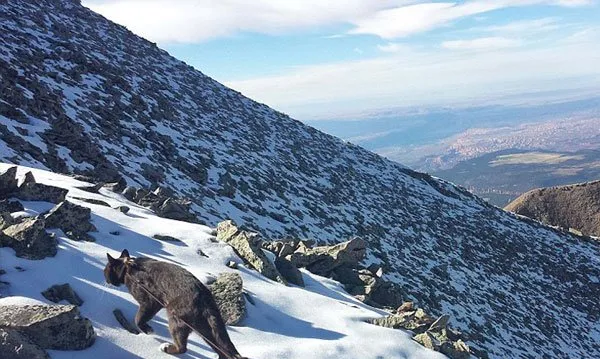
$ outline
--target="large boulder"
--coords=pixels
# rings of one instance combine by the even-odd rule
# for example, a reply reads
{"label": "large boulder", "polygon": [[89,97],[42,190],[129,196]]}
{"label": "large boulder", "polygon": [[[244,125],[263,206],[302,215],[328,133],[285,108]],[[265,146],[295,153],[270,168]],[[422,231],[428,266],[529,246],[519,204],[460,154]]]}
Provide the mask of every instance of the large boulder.
{"label": "large boulder", "polygon": [[25,335],[14,329],[4,329],[0,328],[0,358],[7,359],[50,359],[50,358],[47,352]]}
{"label": "large boulder", "polygon": [[40,201],[49,202],[57,204],[65,200],[68,190],[63,188],[43,184],[29,181],[26,181],[20,185],[15,195],[19,199],[27,201]]}
{"label": "large boulder", "polygon": [[59,228],[72,239],[77,240],[84,240],[91,241],[95,240],[86,232],[97,231],[94,225],[90,223],[91,217],[91,211],[89,208],[80,206],[68,201],[63,201],[53,208],[49,213],[45,215],[46,225],[47,228]]}
{"label": "large boulder", "polygon": [[1,174],[0,172],[0,199],[4,199],[8,197],[16,191],[18,187],[17,186],[18,183],[16,178],[17,168],[16,166],[10,168]]}
{"label": "large boulder", "polygon": [[193,223],[197,223],[198,221],[197,217],[189,211],[189,209],[191,202],[183,200],[168,197],[155,211],[158,216],[171,219],[189,222]]}
{"label": "large boulder", "polygon": [[353,238],[351,240],[331,246],[321,246],[310,248],[302,243],[298,247],[295,252],[286,257],[297,267],[304,267],[315,274],[325,276],[330,276],[335,268],[343,266],[356,268],[365,256],[366,252],[366,242],[360,238]]}
{"label": "large boulder", "polygon": [[57,241],[52,234],[48,234],[45,229],[45,223],[44,219],[38,218],[27,218],[22,222],[10,226],[3,230],[4,234],[0,240],[0,245],[10,247],[14,249],[18,257],[36,260],[55,256],[57,252]]}
{"label": "large boulder", "polygon": [[0,212],[10,212],[10,213],[22,211],[24,210],[24,208],[20,201],[5,200],[7,199],[3,200],[0,200]]}
{"label": "large boulder", "polygon": [[233,221],[227,220],[218,224],[217,231],[217,239],[229,244],[239,256],[250,266],[268,278],[286,284],[286,281],[274,265],[265,254],[262,249],[260,236],[256,233],[242,230],[236,226]]}
{"label": "large boulder", "polygon": [[217,278],[215,282],[211,283],[208,287],[212,294],[219,308],[221,314],[224,320],[227,325],[237,325],[246,315],[246,307],[243,292],[243,282],[241,276],[236,273],[221,273]]}
{"label": "large boulder", "polygon": [[77,307],[72,305],[7,305],[0,308],[0,329],[17,330],[28,337],[43,349],[66,350],[80,350],[88,348],[94,343],[95,337],[94,330],[89,320],[81,316]]}
{"label": "large boulder", "polygon": [[41,293],[45,298],[55,303],[59,303],[60,301],[65,300],[73,305],[81,306],[83,304],[83,300],[80,297],[71,287],[68,283],[58,285],[54,285],[50,287]]}

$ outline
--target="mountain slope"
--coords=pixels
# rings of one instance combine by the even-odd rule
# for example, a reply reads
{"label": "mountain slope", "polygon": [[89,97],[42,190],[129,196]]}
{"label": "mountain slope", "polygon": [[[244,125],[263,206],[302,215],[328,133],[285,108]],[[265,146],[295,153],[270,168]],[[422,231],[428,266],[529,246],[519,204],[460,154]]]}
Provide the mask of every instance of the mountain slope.
{"label": "mountain slope", "polygon": [[4,161],[57,171],[88,174],[103,180],[113,180],[121,173],[131,185],[168,187],[180,195],[189,197],[199,218],[212,225],[227,217],[272,237],[299,236],[333,243],[357,234],[370,241],[370,261],[384,264],[387,279],[400,283],[407,295],[433,314],[450,313],[453,325],[471,333],[473,344],[489,351],[492,357],[600,357],[597,343],[600,336],[600,270],[597,245],[515,217],[448,183],[411,170],[311,128],[227,88],[172,57],[155,46],[70,0],[7,1],[0,4],[0,155]]}
{"label": "mountain slope", "polygon": [[508,205],[505,209],[512,212],[535,219],[550,225],[576,229],[586,235],[600,236],[600,181],[596,181],[570,185],[536,189],[523,194]]}
{"label": "mountain slope", "polygon": [[[37,261],[17,258],[11,248],[0,248],[0,266],[8,272],[1,279],[9,282],[8,291],[14,297],[0,298],[0,305],[39,301],[49,304],[40,292],[56,283],[69,283],[84,301],[80,308],[82,315],[91,319],[97,336],[95,343],[84,351],[51,351],[52,359],[71,358],[83,359],[110,358],[175,358],[159,351],[159,344],[172,341],[168,331],[166,311],[161,311],[150,323],[156,331],[153,335],[132,335],[120,327],[111,312],[117,307],[131,320],[135,315],[137,304],[124,286],[117,288],[104,284],[103,268],[106,263],[106,252],[116,256],[126,246],[133,256],[144,256],[184,266],[204,283],[223,272],[237,273],[242,276],[244,289],[253,300],[254,304],[247,302],[248,315],[239,326],[228,328],[232,339],[241,353],[251,358],[332,358],[337,353],[351,353],[362,358],[444,358],[441,354],[427,350],[412,340],[408,332],[392,330],[364,323],[362,319],[379,317],[383,313],[359,302],[344,292],[339,283],[302,271],[307,287],[286,287],[273,281],[269,281],[250,268],[240,265],[237,271],[223,265],[230,260],[240,262],[231,247],[221,242],[215,243],[209,227],[161,218],[149,211],[107,190],[95,195],[75,187],[88,185],[69,177],[34,169],[33,174],[38,182],[69,189],[67,200],[92,210],[91,222],[99,229],[93,235],[97,242],[80,242],[71,240],[60,230],[54,230],[60,240],[57,256]],[[177,358],[214,358],[218,356],[194,333],[190,338],[189,351]],[[34,216],[53,207],[49,202],[24,202],[25,211],[18,215]],[[183,242],[165,242],[150,238],[156,234],[168,235],[178,238]],[[113,207],[86,203],[81,199],[102,200]],[[123,205],[132,208],[126,215],[115,208]],[[23,176],[29,168],[19,167],[18,176]],[[209,258],[197,255],[200,248]],[[0,173],[9,166],[0,163]]]}

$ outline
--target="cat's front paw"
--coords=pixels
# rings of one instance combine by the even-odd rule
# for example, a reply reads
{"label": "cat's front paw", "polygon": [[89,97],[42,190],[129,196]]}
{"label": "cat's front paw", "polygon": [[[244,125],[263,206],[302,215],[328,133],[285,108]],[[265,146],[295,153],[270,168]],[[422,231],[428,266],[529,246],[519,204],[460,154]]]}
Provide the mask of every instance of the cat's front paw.
{"label": "cat's front paw", "polygon": [[166,343],[164,343],[159,346],[159,349],[163,352],[170,354],[180,354],[186,351],[184,350],[186,349],[181,350],[176,346],[172,344]]}
{"label": "cat's front paw", "polygon": [[153,328],[149,325],[148,324],[144,324],[142,325],[138,325],[138,327],[142,332],[146,334],[150,334],[154,333],[154,332]]}
{"label": "cat's front paw", "polygon": [[159,346],[159,350],[163,352],[168,353],[168,351],[167,351],[170,346],[172,346],[171,344],[167,343],[163,343]]}

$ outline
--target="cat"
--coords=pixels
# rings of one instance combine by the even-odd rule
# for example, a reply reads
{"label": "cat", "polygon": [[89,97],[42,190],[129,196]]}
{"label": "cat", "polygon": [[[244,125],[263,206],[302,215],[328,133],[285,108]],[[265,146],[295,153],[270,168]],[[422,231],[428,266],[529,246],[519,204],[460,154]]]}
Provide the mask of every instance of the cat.
{"label": "cat", "polygon": [[132,258],[126,248],[117,259],[107,253],[108,262],[104,270],[106,282],[115,286],[126,285],[130,293],[140,305],[135,318],[135,323],[142,332],[149,334],[154,332],[148,323],[165,305],[168,314],[169,330],[173,340],[173,344],[164,343],[160,349],[168,354],[180,354],[187,351],[187,340],[192,328],[197,331],[214,351],[219,354],[219,359],[243,359],[231,341],[227,332],[226,327],[212,294],[192,273],[177,265],[144,257]]}

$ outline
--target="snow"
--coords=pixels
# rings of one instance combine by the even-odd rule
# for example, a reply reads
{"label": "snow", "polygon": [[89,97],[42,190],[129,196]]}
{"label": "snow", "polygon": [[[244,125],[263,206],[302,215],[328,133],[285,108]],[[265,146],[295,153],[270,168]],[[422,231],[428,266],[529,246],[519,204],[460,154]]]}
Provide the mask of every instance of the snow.
{"label": "snow", "polygon": [[[213,242],[213,228],[156,217],[148,210],[126,200],[120,195],[102,190],[100,194],[92,194],[74,187],[87,185],[70,177],[55,174],[41,170],[19,167],[18,177],[31,170],[38,182],[69,189],[68,200],[92,209],[92,221],[99,231],[92,234],[97,242],[79,242],[68,240],[60,230],[53,230],[59,239],[59,250],[55,257],[37,261],[16,258],[12,249],[0,247],[0,267],[8,272],[1,279],[11,283],[8,288],[10,297],[0,299],[0,305],[15,304],[50,303],[39,293],[53,284],[69,283],[85,302],[80,308],[81,314],[92,321],[97,337],[95,344],[89,349],[74,352],[48,351],[53,359],[80,358],[169,358],[168,354],[159,351],[159,345],[170,341],[165,310],[161,311],[150,323],[156,332],[151,335],[133,335],[121,328],[111,312],[117,307],[128,317],[132,319],[137,309],[137,304],[124,286],[117,288],[105,284],[102,270],[106,262],[106,252],[116,256],[126,247],[133,256],[145,256],[182,265],[204,282],[222,272],[235,271],[243,277],[245,291],[254,299],[254,305],[247,302],[248,316],[240,325],[228,328],[232,340],[242,354],[251,358],[445,358],[440,354],[426,349],[412,340],[408,332],[384,328],[365,323],[364,319],[382,316],[386,313],[367,306],[347,294],[338,282],[302,271],[306,287],[285,286],[270,280],[241,264],[237,272],[224,265],[230,260],[241,261],[227,244]],[[214,358],[218,357],[197,335],[192,334],[187,353],[180,358]],[[23,202],[25,210],[18,215],[36,215],[52,208],[51,204],[40,202]],[[94,205],[78,200],[73,197],[104,200],[113,207],[124,205],[132,208],[127,215],[106,206]],[[150,238],[155,234],[169,235],[180,239],[182,243],[163,242]],[[11,165],[0,163],[0,172],[5,170]],[[197,255],[198,248],[210,257]],[[120,235],[110,235],[117,230]]]}

